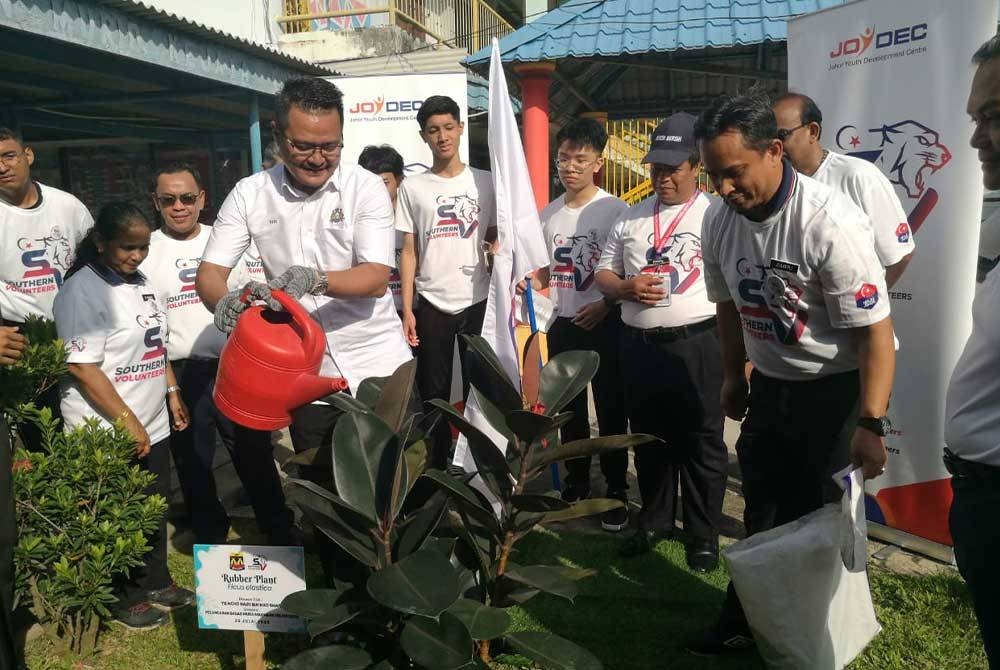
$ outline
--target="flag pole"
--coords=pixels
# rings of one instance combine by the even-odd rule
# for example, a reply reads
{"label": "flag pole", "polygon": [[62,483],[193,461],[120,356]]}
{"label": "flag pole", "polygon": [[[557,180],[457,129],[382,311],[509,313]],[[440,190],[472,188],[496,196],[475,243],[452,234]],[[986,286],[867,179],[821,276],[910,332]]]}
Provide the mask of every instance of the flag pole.
{"label": "flag pole", "polygon": [[[524,295],[526,310],[528,314],[531,335],[537,334],[538,330],[533,298],[533,276],[528,276],[525,283],[526,287]],[[550,470],[553,491],[561,491],[558,463],[551,463]],[[542,367],[541,359],[539,359],[539,367]]]}

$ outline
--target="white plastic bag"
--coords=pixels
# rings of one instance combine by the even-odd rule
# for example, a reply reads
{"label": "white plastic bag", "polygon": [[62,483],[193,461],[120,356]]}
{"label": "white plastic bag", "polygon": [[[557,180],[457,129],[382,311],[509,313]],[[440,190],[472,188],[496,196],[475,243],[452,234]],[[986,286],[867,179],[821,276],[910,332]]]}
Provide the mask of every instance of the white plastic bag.
{"label": "white plastic bag", "polygon": [[866,569],[867,555],[862,472],[858,469],[842,473],[846,488],[841,504],[830,504],[795,521],[755,535],[728,548],[724,552],[733,584],[742,604],[761,656],[771,668],[806,670],[841,670],[860,654],[881,629],[875,616]]}

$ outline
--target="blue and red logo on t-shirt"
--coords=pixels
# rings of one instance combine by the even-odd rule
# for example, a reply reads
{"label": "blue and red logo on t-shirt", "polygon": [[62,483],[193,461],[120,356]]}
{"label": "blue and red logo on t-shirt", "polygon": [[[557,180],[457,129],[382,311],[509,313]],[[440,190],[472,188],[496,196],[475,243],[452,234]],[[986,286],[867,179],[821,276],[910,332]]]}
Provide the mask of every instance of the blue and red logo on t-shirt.
{"label": "blue and red logo on t-shirt", "polygon": [[879,298],[878,289],[874,284],[868,283],[863,283],[859,289],[855,294],[855,301],[858,308],[869,310],[873,308],[878,302]]}
{"label": "blue and red logo on t-shirt", "polygon": [[911,234],[910,227],[908,223],[904,222],[899,224],[896,230],[896,236],[899,243],[905,243],[909,242]]}

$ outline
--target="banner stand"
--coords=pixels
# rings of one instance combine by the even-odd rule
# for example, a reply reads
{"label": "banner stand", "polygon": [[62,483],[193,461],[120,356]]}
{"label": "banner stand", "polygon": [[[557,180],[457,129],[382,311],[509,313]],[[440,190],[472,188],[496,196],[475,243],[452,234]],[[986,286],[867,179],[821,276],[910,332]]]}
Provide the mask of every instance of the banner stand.
{"label": "banner stand", "polygon": [[881,524],[868,521],[867,526],[869,537],[950,565],[955,566],[954,551],[951,547]]}

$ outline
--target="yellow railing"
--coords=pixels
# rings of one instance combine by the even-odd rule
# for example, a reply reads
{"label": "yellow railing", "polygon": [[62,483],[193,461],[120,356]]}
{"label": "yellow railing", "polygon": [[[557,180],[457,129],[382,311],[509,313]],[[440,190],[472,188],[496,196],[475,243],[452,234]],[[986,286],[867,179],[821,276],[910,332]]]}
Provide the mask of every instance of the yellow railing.
{"label": "yellow railing", "polygon": [[385,5],[376,7],[350,8],[345,0],[320,0],[321,10],[311,9],[307,0],[283,0],[283,15],[276,20],[287,34],[323,29],[313,23],[329,19],[343,19],[355,16],[363,24],[366,17],[387,14],[387,24],[399,26],[424,40],[463,49],[471,53],[489,44],[493,37],[501,38],[513,31],[513,27],[482,0],[387,0]]}

